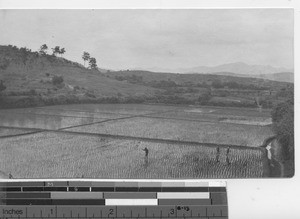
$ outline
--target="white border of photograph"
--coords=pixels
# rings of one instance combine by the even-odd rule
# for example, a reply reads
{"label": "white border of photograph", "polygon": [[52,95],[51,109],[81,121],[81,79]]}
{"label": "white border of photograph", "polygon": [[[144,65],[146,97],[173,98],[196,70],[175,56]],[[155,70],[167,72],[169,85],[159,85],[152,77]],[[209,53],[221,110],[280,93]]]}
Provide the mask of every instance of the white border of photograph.
{"label": "white border of photograph", "polygon": [[[300,218],[300,212],[299,208],[300,198],[300,190],[299,163],[300,155],[297,146],[300,138],[295,138],[295,174],[293,178],[289,179],[231,179],[222,181],[227,181],[228,191],[229,219],[281,219],[283,218],[294,219]],[[299,56],[299,42],[300,36],[299,32],[300,24],[300,1],[296,0],[246,0],[242,1],[238,0],[206,0],[202,1],[196,0],[183,1],[175,0],[41,0],[0,0],[0,9],[97,9],[95,8],[104,9],[110,8],[115,9],[161,9],[166,8],[181,9],[230,8],[294,8],[295,22],[294,24],[295,28],[295,51],[295,61]],[[299,75],[296,73],[299,68],[299,62],[294,61],[295,77],[295,136],[299,136],[300,132],[298,127],[300,103]],[[212,180],[213,183],[219,180]],[[146,180],[150,182],[156,180]],[[201,181],[210,181],[206,179]]]}

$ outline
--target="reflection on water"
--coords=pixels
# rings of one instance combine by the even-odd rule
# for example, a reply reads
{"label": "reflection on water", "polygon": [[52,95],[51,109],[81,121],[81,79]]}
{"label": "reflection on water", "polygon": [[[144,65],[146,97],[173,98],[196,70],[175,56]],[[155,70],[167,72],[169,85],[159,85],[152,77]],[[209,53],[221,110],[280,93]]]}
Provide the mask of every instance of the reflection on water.
{"label": "reflection on water", "polygon": [[87,124],[99,121],[103,121],[103,119],[96,118],[92,117],[86,117],[82,118],[70,117],[42,115],[26,114],[26,112],[23,114],[19,114],[1,111],[0,114],[0,126],[16,127],[25,128],[31,128],[48,129],[55,130],[66,127]]}
{"label": "reflection on water", "polygon": [[[0,110],[0,126],[27,128],[32,128],[56,130],[59,129],[74,126],[88,124],[109,119],[121,118],[130,115],[150,113],[161,111],[161,106],[136,105],[132,104],[129,105],[125,104],[73,104],[71,105],[62,105],[41,107],[17,109],[4,109]],[[167,108],[167,106],[163,109]]]}

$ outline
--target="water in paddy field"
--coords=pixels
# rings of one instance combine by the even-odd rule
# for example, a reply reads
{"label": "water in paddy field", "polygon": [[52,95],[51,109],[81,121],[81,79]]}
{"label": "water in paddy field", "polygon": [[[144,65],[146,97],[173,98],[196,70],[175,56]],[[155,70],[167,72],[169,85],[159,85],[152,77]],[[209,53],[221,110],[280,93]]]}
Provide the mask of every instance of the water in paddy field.
{"label": "water in paddy field", "polygon": [[75,126],[97,122],[109,119],[121,118],[136,115],[159,112],[165,110],[157,107],[141,105],[111,104],[74,104],[72,105],[62,105],[20,109],[10,109],[0,110],[0,126],[10,127],[25,128],[51,129],[55,130],[72,126]]}
{"label": "water in paddy field", "polygon": [[[189,178],[260,177],[264,175],[262,158],[259,152],[236,151],[230,158],[232,165],[227,165],[226,158],[222,157],[222,162],[215,164],[215,151],[208,147],[204,150],[197,143],[228,144],[240,146],[259,146],[264,139],[273,134],[269,127],[257,123],[269,118],[268,112],[260,113],[251,109],[234,109],[216,107],[174,106],[127,104],[73,104],[20,109],[0,110],[0,170],[6,173],[11,172],[15,176],[28,178],[33,177],[72,177],[111,178]],[[231,121],[235,120],[242,121],[259,121],[252,124],[238,124]],[[144,154],[141,150],[141,146],[149,148],[149,157],[144,158]],[[189,148],[185,142],[195,142],[194,146]],[[110,174],[113,168],[114,174]],[[51,132],[53,129],[56,133]]]}
{"label": "water in paddy field", "polygon": [[14,127],[23,128],[28,128],[47,129],[54,130],[72,126],[90,123],[100,121],[106,119],[99,116],[91,114],[88,112],[79,112],[73,113],[72,110],[69,114],[65,109],[50,109],[44,108],[46,109],[34,108],[28,108],[26,109],[4,110],[0,110],[0,126]]}

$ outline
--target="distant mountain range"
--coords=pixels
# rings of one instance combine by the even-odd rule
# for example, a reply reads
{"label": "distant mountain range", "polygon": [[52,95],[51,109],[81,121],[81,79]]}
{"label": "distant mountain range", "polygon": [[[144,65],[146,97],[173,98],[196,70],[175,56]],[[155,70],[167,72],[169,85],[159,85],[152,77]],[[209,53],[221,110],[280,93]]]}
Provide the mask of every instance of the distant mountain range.
{"label": "distant mountain range", "polygon": [[[241,62],[235,62],[237,63],[232,63],[215,66],[211,67],[205,66],[201,66],[189,68],[167,69],[155,68],[157,67],[151,68],[147,68],[146,70],[158,72],[162,72],[188,74],[194,73],[197,74],[211,74],[224,75],[240,77],[249,77],[260,78],[278,81],[289,82],[294,82],[294,76],[293,69],[289,69],[280,67],[275,67],[268,65],[249,65],[245,63]],[[135,68],[136,70],[139,68]]]}
{"label": "distant mountain range", "polygon": [[269,66],[271,65],[249,65],[245,63],[241,62],[235,62],[237,63],[232,63],[215,66],[214,67],[200,66],[192,68],[184,68],[178,69],[180,73],[204,73],[225,72],[230,72],[240,74],[252,75],[269,74],[281,72],[293,72],[293,70],[284,68]]}
{"label": "distant mountain range", "polygon": [[271,80],[275,81],[284,82],[294,83],[294,73],[292,72],[282,72],[276,73],[262,74],[252,75],[240,74],[228,72],[217,72],[213,73],[210,73],[216,75],[221,75],[237,77],[243,77],[258,78]]}

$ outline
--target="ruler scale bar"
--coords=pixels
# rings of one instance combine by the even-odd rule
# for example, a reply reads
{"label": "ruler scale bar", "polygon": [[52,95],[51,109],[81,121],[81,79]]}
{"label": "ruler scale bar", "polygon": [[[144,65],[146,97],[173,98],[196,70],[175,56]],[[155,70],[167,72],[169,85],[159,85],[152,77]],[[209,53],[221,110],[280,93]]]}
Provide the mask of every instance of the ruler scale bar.
{"label": "ruler scale bar", "polygon": [[12,181],[14,182],[0,182],[0,218],[63,218],[149,218],[180,218],[223,219],[228,218],[228,211],[226,185],[221,183],[199,182],[138,182],[132,181],[128,182],[116,181],[60,181],[32,182],[28,181],[24,182]]}
{"label": "ruler scale bar", "polygon": [[105,192],[104,194],[104,198],[107,199],[157,199],[157,193],[151,192],[130,192],[126,193],[122,192]]}
{"label": "ruler scale bar", "polygon": [[169,187],[171,188],[163,187],[164,188],[156,187],[126,187],[122,188],[110,187],[0,187],[0,192],[15,192],[13,191],[20,192],[18,191],[27,192],[33,192],[54,191],[58,191],[56,192],[63,191],[85,192],[90,191],[105,191],[132,192],[148,192],[146,191],[153,192],[226,192],[226,189],[223,187],[210,187],[212,188],[206,187]]}
{"label": "ruler scale bar", "polygon": [[118,205],[125,206],[123,205],[127,206],[130,205],[130,206],[134,205],[147,205],[151,206],[154,205],[158,205],[158,200],[156,199],[105,199],[105,205],[108,206],[112,205],[113,206],[120,206]]}
{"label": "ruler scale bar", "polygon": [[50,195],[51,199],[103,199],[103,193],[97,192],[98,193],[86,192],[79,192],[81,193],[73,192],[51,192]]}
{"label": "ruler scale bar", "polygon": [[101,215],[105,217],[123,217],[124,214],[126,217],[130,217],[132,212],[133,216],[137,216],[142,217],[160,217],[161,215],[164,217],[169,217],[176,214],[180,216],[193,217],[215,217],[228,216],[227,206],[199,206],[201,207],[194,206],[190,206],[188,211],[182,208],[180,209],[176,206],[172,205],[164,206],[132,206],[128,205],[126,206],[92,206],[86,207],[76,206],[76,208],[72,206],[34,206],[26,207],[22,206],[8,207],[0,207],[2,213],[2,217],[16,216],[21,218],[26,216],[25,214],[27,210],[27,217],[32,217],[35,215],[42,215],[42,217],[47,217],[56,215],[59,217],[67,216],[71,214],[75,215],[79,215],[82,217],[100,217]]}
{"label": "ruler scale bar", "polygon": [[197,192],[193,193],[179,192],[172,192],[174,193],[166,192],[162,192],[157,194],[158,199],[209,199],[210,195],[210,193],[206,192],[200,192],[202,193]]}

